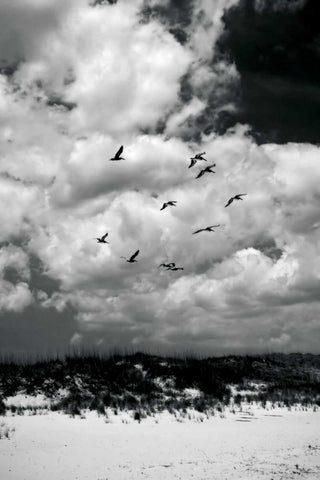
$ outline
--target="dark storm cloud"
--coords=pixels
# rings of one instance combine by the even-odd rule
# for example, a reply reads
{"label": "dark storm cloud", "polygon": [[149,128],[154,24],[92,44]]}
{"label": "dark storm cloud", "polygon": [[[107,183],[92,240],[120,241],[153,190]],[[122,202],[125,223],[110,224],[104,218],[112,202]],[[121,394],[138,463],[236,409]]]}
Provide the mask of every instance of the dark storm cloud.
{"label": "dark storm cloud", "polygon": [[320,3],[316,0],[309,0],[305,2],[294,2],[296,8],[292,8],[293,2],[273,2],[278,8],[272,8],[272,2],[258,2],[253,0],[242,0],[238,5],[225,12],[224,20],[226,32],[218,43],[222,57],[234,61],[241,78],[238,90],[237,112],[229,114],[227,119],[221,123],[220,132],[238,122],[247,123],[253,127],[252,132],[257,141],[285,143],[289,141],[318,143],[320,138],[318,125],[320,109],[320,71],[319,67],[320,51],[320,40],[318,19],[320,12]]}

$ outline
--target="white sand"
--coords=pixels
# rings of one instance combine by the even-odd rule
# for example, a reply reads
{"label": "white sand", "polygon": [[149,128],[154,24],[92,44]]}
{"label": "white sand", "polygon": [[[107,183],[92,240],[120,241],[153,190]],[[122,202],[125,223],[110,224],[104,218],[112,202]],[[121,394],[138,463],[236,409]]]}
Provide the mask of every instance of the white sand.
{"label": "white sand", "polygon": [[118,480],[143,479],[164,480],[168,479],[197,480],[241,480],[320,479],[320,412],[277,410],[267,411],[261,408],[252,415],[228,413],[226,418],[215,417],[202,423],[192,421],[176,422],[172,416],[163,415],[157,424],[151,419],[125,424],[119,418],[114,418],[114,423],[105,423],[104,418],[92,413],[86,414],[86,419],[70,418],[63,414],[49,412],[48,415],[0,417],[9,428],[15,428],[10,439],[4,438],[0,440],[0,480]]}

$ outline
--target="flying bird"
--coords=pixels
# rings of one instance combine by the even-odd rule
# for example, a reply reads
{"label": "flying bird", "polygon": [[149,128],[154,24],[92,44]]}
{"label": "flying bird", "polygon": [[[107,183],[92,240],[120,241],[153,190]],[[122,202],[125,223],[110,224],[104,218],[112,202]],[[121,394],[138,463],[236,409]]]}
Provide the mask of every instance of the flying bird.
{"label": "flying bird", "polygon": [[208,166],[204,169],[202,169],[199,173],[196,178],[197,179],[201,177],[206,173],[216,173],[210,169],[214,168],[216,166],[215,162],[214,164]]}
{"label": "flying bird", "polygon": [[207,152],[204,152],[196,154],[193,158],[192,156],[191,159],[201,160],[208,161],[201,155],[203,155]]}
{"label": "flying bird", "polygon": [[165,269],[167,270],[176,271],[180,270],[184,270],[184,268],[182,267],[173,267]]}
{"label": "flying bird", "polygon": [[209,226],[208,227],[200,229],[192,233],[195,234],[199,233],[203,231],[214,232],[213,228],[221,226],[220,225],[221,224],[217,225]]}
{"label": "flying bird", "polygon": [[244,199],[240,197],[244,196],[248,194],[238,194],[230,198],[225,206],[225,208],[229,206],[234,200],[242,200]]}
{"label": "flying bird", "polygon": [[190,168],[194,166],[197,162],[198,161],[200,160],[207,161],[206,159],[201,156],[207,152],[201,152],[203,153],[199,153],[195,155],[196,156],[190,158],[191,162],[188,168]]}
{"label": "flying bird", "polygon": [[190,164],[188,168],[190,168],[194,166],[197,162],[197,159],[193,158],[191,158],[191,160]]}
{"label": "flying bird", "polygon": [[166,264],[164,263],[160,264],[158,268],[162,267],[170,269],[174,267],[175,267],[175,263],[173,262]]}
{"label": "flying bird", "polygon": [[169,201],[165,203],[164,203],[161,209],[160,210],[160,211],[164,209],[169,206],[176,206],[175,203],[176,205],[177,201]]}
{"label": "flying bird", "polygon": [[113,158],[110,158],[110,161],[125,160],[125,158],[121,157],[121,155],[123,151],[123,146],[121,146]]}
{"label": "flying bird", "polygon": [[96,239],[98,243],[110,243],[105,240],[108,235],[108,233],[106,233],[106,234],[100,237],[97,237]]}
{"label": "flying bird", "polygon": [[123,256],[119,257],[122,258],[123,258],[129,263],[133,263],[138,261],[136,260],[135,259],[138,254],[139,254],[139,250],[138,250],[128,259],[127,259]]}

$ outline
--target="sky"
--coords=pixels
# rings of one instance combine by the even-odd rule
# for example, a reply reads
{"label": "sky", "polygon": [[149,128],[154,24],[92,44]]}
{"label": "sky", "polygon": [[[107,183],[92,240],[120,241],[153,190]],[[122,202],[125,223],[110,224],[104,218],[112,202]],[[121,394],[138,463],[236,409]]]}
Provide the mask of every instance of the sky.
{"label": "sky", "polygon": [[[76,349],[145,351],[152,353],[192,353],[214,355],[277,352],[320,352],[320,212],[319,114],[320,110],[320,39],[316,12],[320,9],[314,0],[125,0],[111,1],[77,0],[3,0],[0,5],[0,168],[1,225],[0,238],[0,353],[20,355],[48,355]],[[215,163],[214,173],[195,179],[202,168]],[[125,161],[108,161],[123,144]],[[190,158],[201,151],[206,159],[189,168]],[[158,265],[173,262],[184,270],[168,271]],[[230,197],[245,192],[243,199],[225,207]],[[221,225],[212,232],[192,232],[211,225]],[[95,239],[108,231],[108,244],[101,244]],[[137,263],[125,262],[130,256],[138,249]],[[161,211],[162,203],[173,200],[178,203]]]}

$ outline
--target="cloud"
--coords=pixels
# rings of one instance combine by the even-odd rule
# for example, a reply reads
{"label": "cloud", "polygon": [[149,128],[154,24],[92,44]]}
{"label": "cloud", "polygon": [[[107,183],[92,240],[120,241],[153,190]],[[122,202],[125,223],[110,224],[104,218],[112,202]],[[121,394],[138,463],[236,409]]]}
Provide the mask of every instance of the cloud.
{"label": "cloud", "polygon": [[7,282],[0,278],[0,288],[1,292],[0,297],[0,311],[6,311],[21,312],[28,306],[33,303],[33,298],[32,294],[29,289],[28,285],[24,282],[20,282],[16,285],[13,285],[9,282]]}
{"label": "cloud", "polygon": [[[199,141],[203,132],[207,134],[214,131],[223,131],[224,122],[223,117],[236,110],[236,98],[232,98],[238,89],[239,75],[233,62],[216,54],[216,44],[224,29],[223,18],[224,11],[229,9],[236,4],[237,0],[221,0],[214,2],[200,0],[193,3],[192,15],[184,27],[186,34],[185,46],[192,55],[192,61],[186,74],[182,79],[180,94],[181,103],[179,116],[183,117],[185,122],[179,133],[176,129],[174,133],[181,136],[185,139]],[[167,124],[167,133],[173,133],[170,119]],[[173,120],[178,117],[174,114]]]}
{"label": "cloud", "polygon": [[0,264],[0,272],[4,273],[6,269],[10,268],[15,270],[21,278],[28,280],[30,277],[29,260],[28,256],[22,248],[16,247],[12,245],[10,245],[1,248],[0,253],[1,251]]}
{"label": "cloud", "polygon": [[[236,59],[222,57],[217,45],[224,34],[224,18],[230,30],[230,18],[238,12],[235,1],[212,2],[203,0],[181,4],[177,2],[138,1],[90,6],[85,0],[62,7],[59,2],[29,1],[25,4],[5,2],[0,8],[9,24],[16,20],[21,29],[9,48],[10,29],[1,32],[6,43],[6,65],[13,65],[10,75],[5,69],[0,76],[0,110],[5,120],[0,121],[1,152],[0,161],[1,204],[1,234],[0,279],[2,312],[29,312],[25,327],[46,317],[61,329],[64,345],[142,348],[167,351],[192,350],[213,353],[300,349],[316,351],[319,286],[319,147],[308,143],[257,144],[250,134],[250,125],[243,121],[221,134],[232,115],[238,115],[237,87],[243,76]],[[189,168],[191,155],[203,151],[207,160]],[[162,262],[174,262],[185,270],[167,271],[158,267]],[[215,163],[214,173],[195,179],[202,167]],[[108,161],[123,144],[125,161]],[[245,192],[244,199],[224,208],[229,198]],[[192,233],[209,225],[220,225],[215,232]],[[139,248],[138,262],[130,265],[126,260]],[[177,205],[161,211],[162,203],[175,199]],[[96,238],[108,232],[108,244],[98,244]],[[46,323],[47,332],[54,330]]]}
{"label": "cloud", "polygon": [[81,343],[83,339],[83,335],[79,334],[80,333],[76,333],[71,337],[70,342],[70,343],[72,346],[76,346],[81,345]]}
{"label": "cloud", "polygon": [[319,72],[316,68],[319,57],[318,27],[315,21],[319,8],[319,3],[313,0],[286,2],[280,0],[275,2],[251,0],[240,2],[224,14],[225,33],[219,40],[219,50],[222,57],[226,57],[235,63],[239,76],[236,93],[230,90],[229,95],[236,107],[235,111],[230,113],[222,131],[238,122],[252,125],[252,134],[259,143],[274,142],[284,143],[289,142],[302,142],[319,143],[319,136],[317,122],[317,113],[319,109]]}
{"label": "cloud", "polygon": [[[50,274],[61,281],[64,292],[46,301],[47,305],[56,305],[60,309],[69,304],[77,311],[80,331],[98,341],[112,331],[112,343],[124,347],[129,344],[142,348],[149,346],[168,349],[176,347],[225,351],[260,351],[263,345],[269,350],[296,345],[299,349],[299,340],[290,341],[300,322],[300,305],[319,304],[319,266],[315,259],[319,257],[313,202],[318,203],[318,186],[311,169],[304,170],[303,164],[315,165],[317,147],[292,145],[282,146],[275,145],[255,146],[244,130],[240,129],[223,137],[209,137],[201,146],[209,158],[219,157],[216,176],[197,180],[185,159],[174,189],[168,185],[157,199],[152,197],[147,180],[141,192],[126,189],[105,208],[112,193],[106,192],[100,213],[96,199],[81,206],[78,219],[75,206],[72,210],[72,218],[64,215],[60,217],[54,237],[48,236],[44,242],[33,239],[30,245],[40,255]],[[110,245],[97,246],[86,234],[98,225],[97,235],[109,230]],[[186,269],[182,272],[164,272],[157,266],[164,261],[174,261]],[[243,201],[224,208],[227,199],[239,191],[248,193]],[[202,233],[193,237],[192,231],[210,224],[220,224],[215,233]],[[137,265],[128,265],[120,256],[130,256],[138,247],[140,251]],[[177,207],[160,211],[162,200],[177,199]],[[274,330],[275,324],[284,329],[289,308],[294,320],[286,331]],[[87,216],[92,210],[91,202],[97,207],[96,217]],[[160,145],[168,142],[157,135],[154,140]],[[164,170],[169,177],[172,159]],[[145,151],[145,141],[153,138],[149,136],[142,139]]]}
{"label": "cloud", "polygon": [[30,280],[30,272],[28,262],[28,255],[20,248],[9,245],[9,246],[1,248],[0,253],[0,311],[6,311],[21,312],[28,306],[33,303],[33,297],[28,285],[27,281]]}
{"label": "cloud", "polygon": [[[191,60],[189,52],[181,47],[159,23],[153,22],[138,26],[138,10],[122,3],[118,7],[94,12],[89,19],[86,11],[80,21],[82,22],[81,37],[77,40],[84,45],[79,51],[74,67],[76,79],[69,87],[67,98],[79,106],[72,114],[72,121],[76,129],[88,132],[97,130],[119,136],[128,135],[138,129],[155,128],[160,119],[171,110],[178,98],[180,76],[184,74]],[[100,21],[104,15],[104,24]]]}
{"label": "cloud", "polygon": [[[121,196],[121,193],[130,190],[138,191],[148,189],[160,192],[180,183],[185,164],[184,156],[191,154],[189,148],[176,138],[165,140],[162,136],[144,135],[138,135],[132,142],[125,145],[123,154],[127,161],[111,162],[109,161],[118,149],[119,145],[102,135],[94,135],[89,139],[76,142],[63,169],[52,187],[52,199],[58,205],[66,205],[79,202],[102,195],[117,192],[117,196]],[[169,169],[172,162],[176,165],[174,170]],[[111,200],[115,202],[115,195],[113,195]]]}

